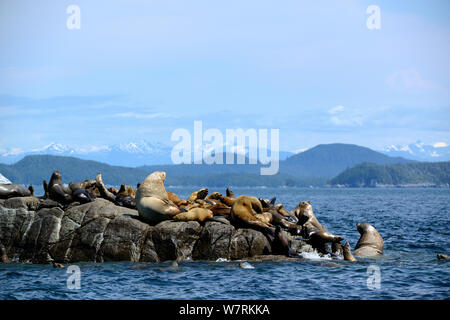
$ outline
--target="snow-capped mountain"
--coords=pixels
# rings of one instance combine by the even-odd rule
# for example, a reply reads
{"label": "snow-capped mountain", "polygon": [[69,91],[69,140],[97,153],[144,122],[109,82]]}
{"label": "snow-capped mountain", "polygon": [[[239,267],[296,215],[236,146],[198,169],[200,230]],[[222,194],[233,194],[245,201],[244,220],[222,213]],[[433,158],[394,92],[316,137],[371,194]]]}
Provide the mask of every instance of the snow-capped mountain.
{"label": "snow-capped mountain", "polygon": [[424,161],[438,162],[439,161],[450,161],[450,146],[443,142],[439,142],[432,145],[427,145],[420,141],[411,144],[405,145],[391,145],[384,148],[381,152],[387,155],[394,157],[398,157],[398,156],[413,160]]}
{"label": "snow-capped mountain", "polygon": [[[93,146],[82,148],[69,146],[53,142],[40,148],[35,148],[28,151],[24,151],[18,148],[0,149],[0,163],[12,164],[20,160],[27,155],[37,155],[44,154],[75,157],[86,160],[92,160],[114,165],[130,167],[136,167],[146,165],[156,165],[173,164],[171,157],[172,147],[158,142],[148,142],[142,139],[141,141],[99,146]],[[279,151],[279,160],[283,160],[292,155],[294,153]],[[248,147],[241,151],[234,147],[233,152],[237,154],[243,153],[247,156],[249,152]],[[210,151],[207,146],[203,146],[203,151]]]}
{"label": "snow-capped mountain", "polygon": [[35,148],[28,151],[23,151],[17,148],[12,148],[4,150],[0,150],[0,162],[9,164],[17,162],[27,155],[35,155],[44,154],[64,156],[71,156],[87,160],[91,160],[98,161],[114,165],[133,167],[145,165],[163,164],[167,164],[171,163],[171,147],[158,143],[151,143],[143,140],[138,142],[123,143],[110,146],[93,146],[86,148],[73,147],[53,142],[40,148]]}

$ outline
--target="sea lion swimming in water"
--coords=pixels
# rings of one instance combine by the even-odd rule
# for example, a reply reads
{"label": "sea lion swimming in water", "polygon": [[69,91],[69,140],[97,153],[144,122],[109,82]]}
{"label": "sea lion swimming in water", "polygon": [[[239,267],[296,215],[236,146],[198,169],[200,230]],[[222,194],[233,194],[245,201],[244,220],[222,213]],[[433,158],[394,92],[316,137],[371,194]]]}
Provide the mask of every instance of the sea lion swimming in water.
{"label": "sea lion swimming in water", "polygon": [[21,185],[15,184],[0,184],[0,199],[7,199],[13,197],[20,197],[31,196],[31,194],[30,190]]}
{"label": "sea lion swimming in water", "polygon": [[350,247],[349,242],[347,241],[342,248],[343,252],[343,254],[344,260],[349,261],[353,261],[351,262],[357,261],[355,257],[352,255]]}
{"label": "sea lion swimming in water", "polygon": [[145,179],[139,187],[136,193],[136,204],[138,211],[140,217],[151,224],[156,224],[165,220],[171,220],[175,216],[180,213],[180,210],[173,202],[169,200],[168,195],[165,189],[164,184],[166,173],[162,171],[156,171],[149,175]]}
{"label": "sea lion swimming in water", "polygon": [[384,243],[382,238],[375,228],[371,225],[366,223],[356,223],[357,229],[361,236],[357,243],[353,254],[356,256],[372,256],[381,255],[383,252]]}
{"label": "sea lion swimming in water", "polygon": [[437,259],[442,260],[450,260],[450,256],[443,254],[437,254]]}

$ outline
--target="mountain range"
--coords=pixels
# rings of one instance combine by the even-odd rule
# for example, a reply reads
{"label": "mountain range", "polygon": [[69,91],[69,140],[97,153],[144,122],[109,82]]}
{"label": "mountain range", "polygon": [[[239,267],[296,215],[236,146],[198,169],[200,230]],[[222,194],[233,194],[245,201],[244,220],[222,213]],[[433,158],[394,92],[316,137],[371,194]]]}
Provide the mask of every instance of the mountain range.
{"label": "mountain range", "polygon": [[420,161],[438,162],[445,161],[450,161],[450,146],[445,143],[437,143],[433,145],[428,145],[418,140],[417,142],[406,145],[391,145],[384,148],[381,152],[387,155],[395,157],[403,157],[409,159]]}
{"label": "mountain range", "polygon": [[380,164],[409,163],[414,161],[398,158],[394,158],[361,146],[345,144],[329,144],[327,145],[319,145],[304,152],[292,156],[279,162],[279,172],[272,176],[264,176],[260,175],[261,164],[237,164],[233,165],[225,164],[197,164],[163,165],[142,166],[134,168],[112,165],[90,160],[84,160],[73,157],[48,155],[29,155],[14,164],[0,164],[0,172],[7,178],[15,183],[28,184],[42,184],[42,180],[49,178],[53,170],[60,170],[65,183],[95,178],[97,172],[101,172],[105,183],[112,185],[118,185],[122,183],[134,185],[142,180],[151,172],[161,170],[166,171],[167,175],[166,185],[225,186],[236,185],[245,186],[294,186],[325,185],[327,181],[343,171],[360,163],[369,162]]}
{"label": "mountain range", "polygon": [[[20,160],[29,155],[52,155],[76,157],[80,159],[97,161],[117,166],[134,167],[150,165],[163,165],[172,164],[171,155],[172,147],[158,142],[149,142],[145,140],[111,145],[94,146],[86,148],[75,147],[53,142],[40,148],[24,151],[18,148],[0,149],[0,163],[12,164]],[[390,145],[379,151],[381,153],[391,157],[402,157],[409,160],[436,162],[439,161],[450,161],[450,146],[444,143],[437,143],[433,145],[428,145],[418,141],[407,145]],[[296,154],[300,154],[312,149],[304,149],[300,152],[279,151],[279,159],[284,160]],[[242,152],[248,157],[248,147]]]}
{"label": "mountain range", "polygon": [[[0,163],[12,164],[30,155],[52,155],[76,157],[80,159],[97,161],[107,163],[111,165],[131,167],[136,167],[146,165],[165,165],[173,163],[171,157],[172,147],[158,142],[149,142],[141,139],[141,141],[124,143],[112,145],[97,146],[86,148],[73,147],[53,142],[43,147],[24,151],[18,148],[0,149]],[[280,150],[279,155],[280,160],[283,160],[295,153]],[[246,147],[242,154],[248,155],[249,150]]]}

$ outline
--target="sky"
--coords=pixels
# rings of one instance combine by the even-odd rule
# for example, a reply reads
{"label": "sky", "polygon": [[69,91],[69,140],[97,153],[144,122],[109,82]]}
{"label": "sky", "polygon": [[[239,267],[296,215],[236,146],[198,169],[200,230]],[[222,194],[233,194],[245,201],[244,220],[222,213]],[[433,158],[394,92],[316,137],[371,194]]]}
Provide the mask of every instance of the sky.
{"label": "sky", "polygon": [[[0,8],[0,149],[17,148],[28,150],[54,142],[81,147],[115,144],[143,140],[170,144],[171,132],[180,127],[193,132],[194,120],[202,120],[204,130],[215,127],[225,133],[225,129],[280,129],[280,150],[292,151],[309,148],[322,143],[352,143],[379,150],[390,144],[407,144],[420,140],[428,144],[450,143],[450,2],[446,0],[417,1],[403,0],[270,1],[262,0],[230,1],[95,0],[45,1],[1,0]],[[371,4],[380,8],[380,29],[369,29],[366,24],[371,15],[367,10]],[[80,8],[80,29],[67,28],[72,12],[67,10],[71,4]]]}

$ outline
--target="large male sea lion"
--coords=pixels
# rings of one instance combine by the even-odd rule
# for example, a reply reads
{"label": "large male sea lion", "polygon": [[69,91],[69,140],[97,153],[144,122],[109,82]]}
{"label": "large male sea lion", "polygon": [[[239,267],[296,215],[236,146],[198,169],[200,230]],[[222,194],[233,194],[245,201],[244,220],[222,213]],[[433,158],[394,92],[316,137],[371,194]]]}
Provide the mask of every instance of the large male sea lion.
{"label": "large male sea lion", "polygon": [[21,185],[15,184],[0,184],[0,199],[5,199],[13,197],[20,197],[31,196],[31,194],[30,190]]}
{"label": "large male sea lion", "polygon": [[170,200],[164,186],[164,182],[166,175],[166,173],[162,171],[156,171],[146,177],[137,190],[136,195],[136,204],[139,214],[143,219],[152,224],[156,224],[164,220],[170,220],[176,215],[180,213],[180,209]]}
{"label": "large male sea lion", "polygon": [[68,203],[72,201],[71,191],[70,188],[67,188],[63,186],[62,182],[61,173],[57,170],[55,170],[52,174],[52,175],[48,184],[48,190],[49,198],[56,201],[64,203]]}
{"label": "large male sea lion", "polygon": [[366,223],[356,223],[357,229],[361,236],[357,243],[353,254],[356,256],[374,256],[382,254],[384,245],[382,238],[375,228],[371,225]]}

